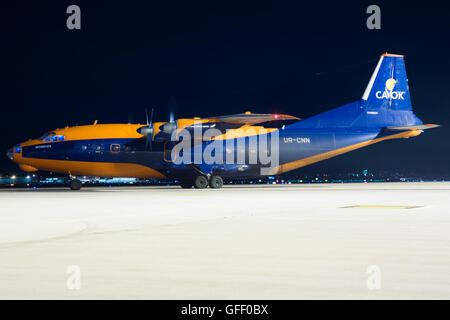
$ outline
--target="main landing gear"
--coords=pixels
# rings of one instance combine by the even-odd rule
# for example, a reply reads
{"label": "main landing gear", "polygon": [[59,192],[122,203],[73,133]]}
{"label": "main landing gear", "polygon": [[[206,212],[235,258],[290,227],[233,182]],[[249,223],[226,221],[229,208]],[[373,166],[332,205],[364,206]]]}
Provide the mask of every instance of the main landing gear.
{"label": "main landing gear", "polygon": [[210,187],[215,189],[216,188],[222,188],[223,184],[223,180],[220,176],[216,176],[214,175],[210,177],[209,184]]}
{"label": "main landing gear", "polygon": [[203,175],[199,175],[194,178],[195,179],[189,180],[185,180],[181,181],[180,186],[183,188],[191,188],[193,187],[197,189],[201,189],[205,188],[209,185],[210,187],[215,189],[217,188],[221,188],[223,185],[223,179],[219,176],[212,175],[209,179],[205,176]]}

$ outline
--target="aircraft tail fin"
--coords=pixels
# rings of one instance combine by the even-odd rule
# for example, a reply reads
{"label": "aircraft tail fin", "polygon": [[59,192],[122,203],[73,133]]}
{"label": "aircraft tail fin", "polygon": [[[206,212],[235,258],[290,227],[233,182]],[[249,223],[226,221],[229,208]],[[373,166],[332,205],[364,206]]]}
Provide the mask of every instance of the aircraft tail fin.
{"label": "aircraft tail fin", "polygon": [[420,130],[431,128],[431,125],[424,125],[422,121],[413,113],[407,76],[403,55],[384,53],[381,57],[361,99],[343,106],[327,111],[307,119],[298,122],[292,127],[307,128],[372,128],[377,129],[384,128],[392,130]]}
{"label": "aircraft tail fin", "polygon": [[366,106],[376,109],[399,110],[412,111],[412,107],[404,59],[403,55],[385,53],[381,56],[376,68],[367,86],[362,98]]}

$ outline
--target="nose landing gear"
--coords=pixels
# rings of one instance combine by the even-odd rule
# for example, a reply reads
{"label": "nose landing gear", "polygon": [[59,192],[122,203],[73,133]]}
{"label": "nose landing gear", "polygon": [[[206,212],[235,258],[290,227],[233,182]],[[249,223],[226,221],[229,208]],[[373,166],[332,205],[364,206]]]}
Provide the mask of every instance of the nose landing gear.
{"label": "nose landing gear", "polygon": [[76,179],[73,179],[71,180],[69,185],[71,190],[80,190],[82,186],[82,182],[80,180]]}

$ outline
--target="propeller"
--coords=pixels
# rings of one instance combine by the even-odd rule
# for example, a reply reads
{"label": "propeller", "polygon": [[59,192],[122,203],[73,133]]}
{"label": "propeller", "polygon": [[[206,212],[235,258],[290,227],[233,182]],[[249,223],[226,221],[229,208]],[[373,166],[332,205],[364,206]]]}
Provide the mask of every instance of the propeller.
{"label": "propeller", "polygon": [[[153,122],[153,117],[154,109],[152,108],[150,117],[150,121],[148,115],[148,111],[149,110],[145,109],[146,117],[146,126],[141,127],[136,131],[146,137],[145,149],[152,151],[152,142],[154,138],[155,128]],[[171,111],[169,115],[169,121],[161,126],[160,127],[161,131],[167,134],[172,134],[177,128],[177,123],[174,119],[174,113]]]}
{"label": "propeller", "polygon": [[166,123],[159,128],[165,133],[168,134],[172,134],[177,128],[177,123],[174,118],[174,114],[176,110],[177,106],[176,102],[175,97],[171,96],[169,100],[168,106],[169,110],[169,122]]}
{"label": "propeller", "polygon": [[149,121],[147,108],[145,109],[146,117],[146,121],[147,125],[138,129],[137,132],[145,136],[146,136],[146,143],[145,148],[150,150],[151,152],[152,150],[152,142],[154,131],[154,126],[152,122],[153,118],[154,108],[152,108],[151,112],[150,121]]}
{"label": "propeller", "polygon": [[166,123],[160,127],[163,132],[167,134],[172,134],[177,128],[177,123],[174,119],[174,115],[173,111],[170,111],[169,116],[169,122]]}

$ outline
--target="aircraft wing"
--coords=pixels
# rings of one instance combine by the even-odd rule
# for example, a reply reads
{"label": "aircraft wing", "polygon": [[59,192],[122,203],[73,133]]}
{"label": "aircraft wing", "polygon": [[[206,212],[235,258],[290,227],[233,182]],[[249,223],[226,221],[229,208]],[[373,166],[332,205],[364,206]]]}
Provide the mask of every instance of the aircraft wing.
{"label": "aircraft wing", "polygon": [[212,123],[213,122],[222,123],[243,124],[251,125],[270,121],[297,120],[301,120],[301,119],[293,116],[281,114],[262,114],[246,113],[241,114],[237,114],[221,116],[214,117],[208,118],[208,122]]}
{"label": "aircraft wing", "polygon": [[405,126],[400,126],[386,127],[387,130],[403,131],[406,130],[422,130],[434,128],[438,127],[441,125],[431,124],[425,124],[421,125]]}

